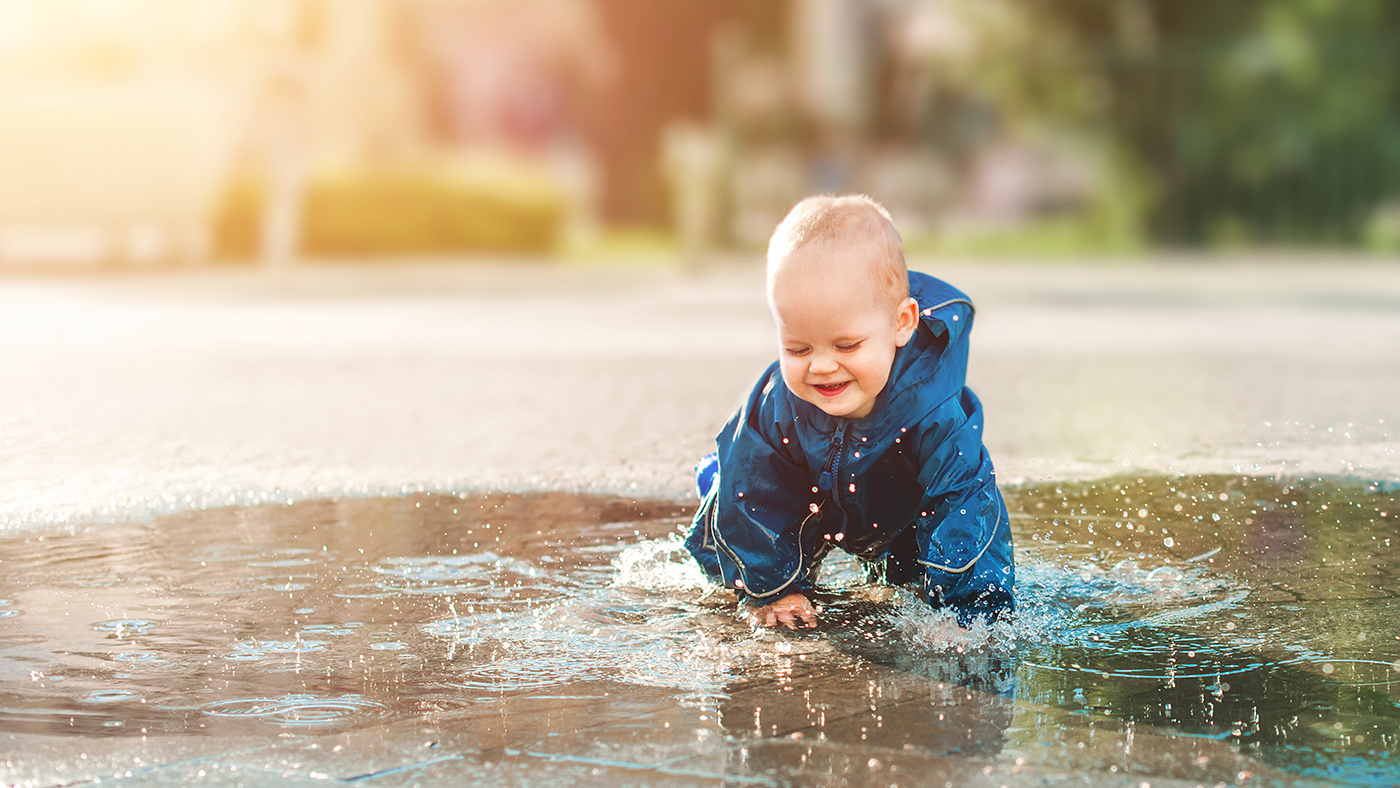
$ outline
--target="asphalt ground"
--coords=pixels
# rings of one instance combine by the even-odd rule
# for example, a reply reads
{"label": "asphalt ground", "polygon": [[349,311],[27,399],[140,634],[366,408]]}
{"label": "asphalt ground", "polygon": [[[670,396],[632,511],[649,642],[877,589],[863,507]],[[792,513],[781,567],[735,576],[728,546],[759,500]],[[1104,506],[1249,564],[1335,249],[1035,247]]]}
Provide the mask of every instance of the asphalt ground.
{"label": "asphalt ground", "polygon": [[[430,490],[556,489],[680,496],[690,490],[690,467],[776,352],[758,260],[730,260],[696,273],[662,265],[583,268],[524,261],[311,265],[289,271],[231,270],[0,278],[0,519],[5,526],[137,517],[184,508],[338,495]],[[1400,392],[1400,265],[1371,259],[1257,258],[1208,262],[1178,257],[1108,264],[913,263],[965,289],[977,305],[969,382],[985,405],[987,443],[1003,483],[1137,473],[1208,472],[1400,478],[1400,457],[1392,439]]]}

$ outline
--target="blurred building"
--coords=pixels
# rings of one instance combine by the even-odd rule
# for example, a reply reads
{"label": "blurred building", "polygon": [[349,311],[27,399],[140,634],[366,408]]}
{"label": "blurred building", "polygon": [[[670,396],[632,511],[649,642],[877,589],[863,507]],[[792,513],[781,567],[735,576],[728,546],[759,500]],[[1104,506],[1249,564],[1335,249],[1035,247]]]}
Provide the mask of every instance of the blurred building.
{"label": "blurred building", "polygon": [[[1053,115],[1018,98],[1024,63],[1055,38],[1007,0],[319,0],[0,0],[0,260],[114,260],[136,263],[205,259],[217,238],[241,238],[243,253],[284,261],[303,251],[547,250],[560,237],[584,237],[601,225],[672,226],[689,247],[761,244],[792,203],[812,192],[866,191],[887,204],[908,236],[942,233],[953,227],[1001,226],[1090,204],[1112,178],[1103,158],[1074,125],[1026,122]],[[1076,84],[1071,65],[1042,69],[1046,84]]]}
{"label": "blurred building", "polygon": [[[1024,76],[1040,57],[1051,64],[1039,78],[1067,93],[1084,82],[1071,57],[1055,60],[1055,30],[1042,28],[1015,3],[996,0],[788,0],[764,18],[734,13],[712,34],[713,100],[708,126],[717,157],[695,144],[696,128],[662,139],[689,140],[662,152],[668,171],[694,171],[675,162],[678,158],[713,159],[720,170],[709,178],[672,179],[673,205],[720,218],[713,222],[676,216],[679,227],[713,226],[710,243],[762,247],[777,222],[796,201],[811,193],[864,192],[886,204],[909,240],[961,233],[996,233],[1050,216],[1084,211],[1110,192],[1116,173],[1103,145],[1096,145],[1082,113],[1050,106],[1025,97],[1038,91]],[[708,210],[693,208],[701,200],[688,192],[711,192]]]}

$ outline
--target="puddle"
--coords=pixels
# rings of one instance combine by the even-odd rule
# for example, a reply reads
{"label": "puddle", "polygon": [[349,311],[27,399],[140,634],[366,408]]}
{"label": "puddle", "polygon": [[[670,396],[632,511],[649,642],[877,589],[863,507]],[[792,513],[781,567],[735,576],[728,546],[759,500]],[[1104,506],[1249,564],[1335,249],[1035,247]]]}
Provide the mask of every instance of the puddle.
{"label": "puddle", "polygon": [[[466,736],[476,756],[569,762],[570,742],[649,763],[653,774],[716,774],[734,781],[776,785],[848,769],[902,784],[918,776],[919,758],[951,758],[1046,770],[1153,775],[1210,784],[1281,775],[1361,786],[1400,782],[1400,559],[1392,543],[1400,502],[1396,486],[1329,479],[1295,483],[1245,477],[1131,478],[1083,484],[1033,485],[1007,490],[1019,559],[1018,620],[965,632],[903,590],[868,585],[850,561],[830,560],[822,573],[824,622],[815,632],[776,632],[752,628],[726,593],[707,586],[678,542],[691,504],[568,494],[424,495],[198,511],[137,525],[102,525],[0,538],[0,732],[88,735],[301,736],[378,729]],[[664,766],[719,752],[707,766]]]}

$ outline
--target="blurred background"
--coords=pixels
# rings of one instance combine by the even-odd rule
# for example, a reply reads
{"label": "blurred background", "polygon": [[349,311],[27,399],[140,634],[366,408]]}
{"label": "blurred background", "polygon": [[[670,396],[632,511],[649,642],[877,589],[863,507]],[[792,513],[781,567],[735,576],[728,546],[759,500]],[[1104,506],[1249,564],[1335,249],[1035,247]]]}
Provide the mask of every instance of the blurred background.
{"label": "blurred background", "polygon": [[532,256],[617,256],[639,249],[700,260],[711,254],[760,249],[787,208],[811,192],[867,192],[890,207],[912,252],[1097,255],[1160,248],[1315,247],[1400,251],[1400,4],[1379,0],[505,0],[0,0],[0,266],[283,265],[299,259],[517,253]]}

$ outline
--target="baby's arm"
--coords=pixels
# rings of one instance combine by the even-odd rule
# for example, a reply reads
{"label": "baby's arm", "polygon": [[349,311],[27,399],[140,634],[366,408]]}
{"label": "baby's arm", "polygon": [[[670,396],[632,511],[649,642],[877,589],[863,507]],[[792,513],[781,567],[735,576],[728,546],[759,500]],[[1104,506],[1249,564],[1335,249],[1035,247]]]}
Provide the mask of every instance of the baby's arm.
{"label": "baby's arm", "polygon": [[820,606],[813,606],[805,596],[799,593],[789,593],[772,602],[757,609],[755,615],[758,621],[767,627],[775,627],[780,624],[794,630],[800,627],[815,627],[817,623],[817,614],[823,611]]}
{"label": "baby's arm", "polygon": [[933,607],[954,607],[960,625],[966,627],[974,616],[997,617],[1014,612],[1014,560],[1006,507],[996,483],[995,471],[981,439],[982,413],[979,401],[965,388],[957,401],[950,400],[932,414],[939,419],[931,428],[918,430],[921,467],[919,478],[925,489],[918,521],[919,563],[924,566],[923,593]]}

